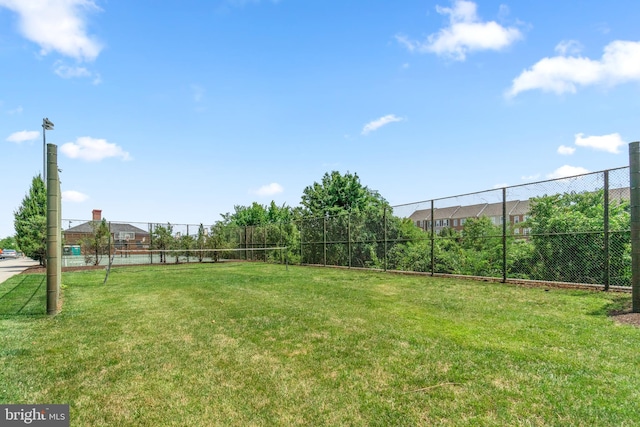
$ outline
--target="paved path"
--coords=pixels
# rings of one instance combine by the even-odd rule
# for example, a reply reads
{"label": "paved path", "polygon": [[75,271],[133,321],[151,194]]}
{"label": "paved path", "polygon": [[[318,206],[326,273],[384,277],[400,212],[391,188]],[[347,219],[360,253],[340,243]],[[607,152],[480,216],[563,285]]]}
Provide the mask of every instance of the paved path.
{"label": "paved path", "polygon": [[0,283],[2,283],[11,277],[15,275],[20,273],[29,267],[39,265],[39,263],[29,258],[23,257],[13,259],[15,258],[0,259]]}

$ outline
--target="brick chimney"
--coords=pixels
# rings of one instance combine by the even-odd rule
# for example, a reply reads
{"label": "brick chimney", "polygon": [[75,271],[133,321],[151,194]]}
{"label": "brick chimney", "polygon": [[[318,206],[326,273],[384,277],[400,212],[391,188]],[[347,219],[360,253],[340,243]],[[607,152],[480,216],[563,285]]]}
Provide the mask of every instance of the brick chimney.
{"label": "brick chimney", "polygon": [[102,210],[95,209],[92,211],[93,221],[101,221],[102,219]]}

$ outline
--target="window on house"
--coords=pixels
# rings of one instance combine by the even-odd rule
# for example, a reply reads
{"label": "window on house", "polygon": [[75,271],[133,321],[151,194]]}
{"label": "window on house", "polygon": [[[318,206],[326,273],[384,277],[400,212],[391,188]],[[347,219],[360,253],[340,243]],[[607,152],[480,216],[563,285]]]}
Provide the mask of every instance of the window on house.
{"label": "window on house", "polygon": [[515,215],[517,216],[514,216],[514,223],[516,224],[520,222],[520,218],[519,215]]}
{"label": "window on house", "polygon": [[453,219],[453,226],[458,226],[458,219]]}

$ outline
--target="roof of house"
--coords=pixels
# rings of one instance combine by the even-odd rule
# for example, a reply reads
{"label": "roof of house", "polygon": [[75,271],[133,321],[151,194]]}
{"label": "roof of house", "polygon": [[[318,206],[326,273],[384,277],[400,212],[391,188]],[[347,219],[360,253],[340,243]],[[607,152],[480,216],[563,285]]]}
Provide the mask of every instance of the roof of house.
{"label": "roof of house", "polygon": [[[141,234],[148,235],[148,231],[146,231],[130,224],[124,223],[114,223],[109,223],[111,233],[128,232],[132,232],[137,234]],[[72,227],[63,231],[66,233],[94,233],[94,224],[101,222],[99,221],[89,221],[84,223],[77,226]]]}
{"label": "roof of house", "polygon": [[[475,218],[483,216],[492,217],[498,217],[502,216],[502,202],[494,203],[483,203],[471,205],[444,207],[446,208],[434,208],[434,219],[461,218]],[[524,200],[512,200],[506,202],[507,215],[511,216],[518,215],[525,215],[529,213],[531,202],[529,198]],[[609,201],[617,201],[630,200],[630,187],[614,188],[609,190]],[[431,209],[420,209],[413,212],[409,217],[412,221],[431,220]]]}
{"label": "roof of house", "polygon": [[[459,206],[454,206],[442,208],[434,208],[434,219],[440,219],[478,218],[482,216],[493,217],[497,217],[502,216],[502,203],[483,203],[471,205]],[[523,201],[515,200],[506,202],[507,215],[522,215],[527,213],[529,209],[529,200]],[[414,221],[431,219],[431,209],[421,209],[412,213],[409,218]]]}
{"label": "roof of house", "polygon": [[[438,208],[434,208],[434,217],[437,219],[442,219],[451,218],[460,207],[461,206],[452,206],[450,207]],[[431,220],[431,209],[423,209],[421,210],[416,210],[410,217],[413,221],[420,220]]]}

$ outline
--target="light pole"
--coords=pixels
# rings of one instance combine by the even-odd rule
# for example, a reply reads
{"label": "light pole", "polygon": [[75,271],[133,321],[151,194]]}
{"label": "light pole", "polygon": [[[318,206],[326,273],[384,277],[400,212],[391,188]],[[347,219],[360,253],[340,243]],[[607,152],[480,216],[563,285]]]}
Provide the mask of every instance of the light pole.
{"label": "light pole", "polygon": [[45,189],[46,187],[46,134],[46,130],[54,130],[54,124],[47,118],[43,118],[43,124],[42,122],[43,132],[43,180],[45,184]]}

